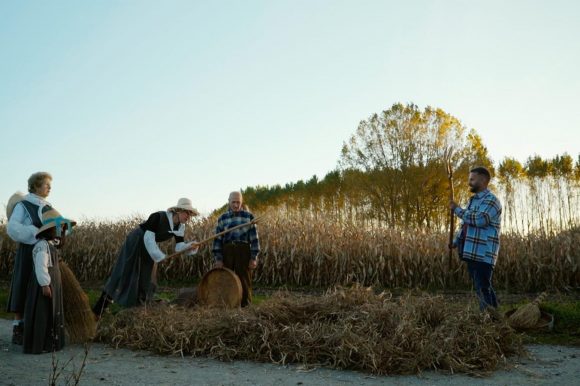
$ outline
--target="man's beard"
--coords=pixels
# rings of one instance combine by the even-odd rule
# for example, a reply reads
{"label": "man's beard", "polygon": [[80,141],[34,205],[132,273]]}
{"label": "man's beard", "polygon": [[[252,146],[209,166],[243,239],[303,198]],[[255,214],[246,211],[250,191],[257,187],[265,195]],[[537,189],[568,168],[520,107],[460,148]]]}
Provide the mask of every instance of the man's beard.
{"label": "man's beard", "polygon": [[475,193],[478,191],[477,187],[475,186],[470,186],[470,192]]}

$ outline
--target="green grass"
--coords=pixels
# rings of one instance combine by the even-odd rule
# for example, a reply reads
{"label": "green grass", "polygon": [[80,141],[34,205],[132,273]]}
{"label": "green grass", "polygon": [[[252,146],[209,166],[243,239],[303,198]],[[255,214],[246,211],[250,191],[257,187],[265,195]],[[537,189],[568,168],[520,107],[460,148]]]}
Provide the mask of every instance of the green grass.
{"label": "green grass", "polygon": [[552,332],[540,333],[534,333],[528,334],[528,341],[531,343],[556,344],[580,346],[580,301],[572,301],[568,302],[544,302],[540,308],[544,311],[554,315],[554,328]]}

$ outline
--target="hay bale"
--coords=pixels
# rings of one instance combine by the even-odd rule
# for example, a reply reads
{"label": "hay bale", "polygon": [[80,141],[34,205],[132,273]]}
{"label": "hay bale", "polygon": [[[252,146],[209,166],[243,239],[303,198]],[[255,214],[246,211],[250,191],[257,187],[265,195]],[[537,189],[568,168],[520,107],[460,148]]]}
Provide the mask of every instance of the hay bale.
{"label": "hay bale", "polygon": [[99,327],[99,339],[116,347],[150,351],[156,354],[206,356],[224,360],[242,359],[283,364],[291,363],[363,371],[375,374],[415,374],[427,369],[435,369],[479,375],[487,374],[500,366],[507,356],[523,353],[521,338],[505,322],[492,320],[488,314],[448,303],[442,297],[422,296],[405,296],[395,300],[388,294],[376,295],[372,290],[360,288],[346,289],[339,288],[320,296],[301,296],[285,293],[279,293],[259,304],[248,308],[227,309],[199,307],[189,309],[177,306],[161,306],[123,310],[115,315],[106,315]]}
{"label": "hay bale", "polygon": [[90,306],[88,296],[81,287],[75,275],[65,262],[60,261],[59,266],[61,275],[64,307],[65,328],[69,335],[69,341],[72,343],[83,343],[92,340],[96,334],[96,323],[95,316]]}
{"label": "hay bale", "polygon": [[200,305],[211,307],[236,308],[241,307],[242,291],[242,286],[239,278],[232,270],[225,268],[214,268],[206,273],[202,279],[197,289],[197,298]]}

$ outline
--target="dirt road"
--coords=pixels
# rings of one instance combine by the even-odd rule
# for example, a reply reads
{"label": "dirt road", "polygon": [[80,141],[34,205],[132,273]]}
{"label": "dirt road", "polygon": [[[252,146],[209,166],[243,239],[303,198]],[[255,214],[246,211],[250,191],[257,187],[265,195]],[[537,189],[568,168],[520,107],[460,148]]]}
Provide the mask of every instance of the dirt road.
{"label": "dirt road", "polygon": [[[227,363],[204,358],[159,357],[143,352],[135,352],[122,349],[116,350],[101,344],[94,344],[90,351],[85,372],[81,380],[81,385],[153,385],[157,386],[172,385],[328,385],[468,385],[473,386],[486,384],[503,385],[530,385],[557,384],[561,386],[577,384],[580,377],[580,348],[556,346],[527,346],[534,359],[518,359],[512,361],[512,369],[499,371],[486,378],[475,378],[464,375],[451,375],[427,372],[419,376],[405,376],[377,377],[355,372],[316,368],[308,369],[298,366],[281,366],[239,361]],[[38,355],[23,355],[20,346],[11,345],[11,321],[0,320],[0,385],[46,385],[51,368],[52,358],[50,354]],[[82,346],[67,346],[65,350],[56,354],[61,363],[76,355],[74,363],[78,366],[83,353]]]}

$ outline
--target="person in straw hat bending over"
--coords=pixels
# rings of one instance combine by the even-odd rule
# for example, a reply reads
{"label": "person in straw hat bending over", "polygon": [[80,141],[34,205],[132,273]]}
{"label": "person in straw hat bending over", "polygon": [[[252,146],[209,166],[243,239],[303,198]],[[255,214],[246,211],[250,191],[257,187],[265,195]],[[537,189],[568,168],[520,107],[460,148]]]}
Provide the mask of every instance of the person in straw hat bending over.
{"label": "person in straw hat bending over", "polygon": [[43,226],[36,232],[36,237],[39,241],[35,244],[32,252],[33,256],[34,267],[28,286],[24,315],[23,353],[34,354],[57,351],[64,347],[65,337],[62,286],[57,249],[64,247],[66,231],[72,229],[76,222],[63,218],[54,208],[43,213]]}
{"label": "person in straw hat bending over", "polygon": [[[146,302],[151,284],[151,279],[154,263],[164,260],[166,256],[156,244],[174,238],[176,243],[175,250],[178,252],[191,246],[194,242],[184,243],[185,225],[193,216],[200,214],[193,208],[190,200],[186,198],[180,198],[177,204],[166,211],[155,212],[128,235],[119,253],[111,275],[105,285],[101,297],[92,309],[98,319],[110,303],[114,302],[125,307],[131,307],[143,304]],[[186,254],[193,255],[198,252],[196,248]]]}
{"label": "person in straw hat bending over", "polygon": [[28,181],[28,194],[24,195],[18,191],[10,199],[7,206],[7,233],[11,239],[19,243],[14,262],[10,291],[7,307],[7,312],[14,313],[12,344],[22,345],[23,335],[23,316],[28,285],[33,266],[32,253],[34,245],[37,241],[36,236],[38,229],[42,227],[42,212],[52,209],[50,203],[46,201],[51,189],[52,176],[45,172],[38,172],[31,175]]}
{"label": "person in straw hat bending over", "polygon": [[500,201],[488,188],[491,177],[490,173],[485,167],[477,167],[470,171],[468,183],[471,191],[474,195],[470,199],[467,207],[463,209],[454,202],[450,201],[450,210],[463,221],[460,231],[450,248],[457,248],[460,258],[466,262],[468,272],[474,284],[479,300],[481,311],[486,310],[489,306],[492,313],[498,306],[496,295],[492,285],[493,270],[496,263],[500,245],[500,236],[502,207]]}
{"label": "person in straw hat bending over", "polygon": [[[214,266],[216,268],[227,267],[236,273],[240,279],[243,291],[241,305],[245,308],[252,300],[252,271],[257,267],[257,258],[260,251],[260,245],[257,230],[255,224],[250,226],[241,228],[226,234],[215,239],[213,244]],[[229,207],[228,211],[219,217],[216,229],[216,234],[238,225],[251,222],[254,218],[253,214],[247,211],[242,209],[243,199],[241,192],[236,191],[229,194]]]}

